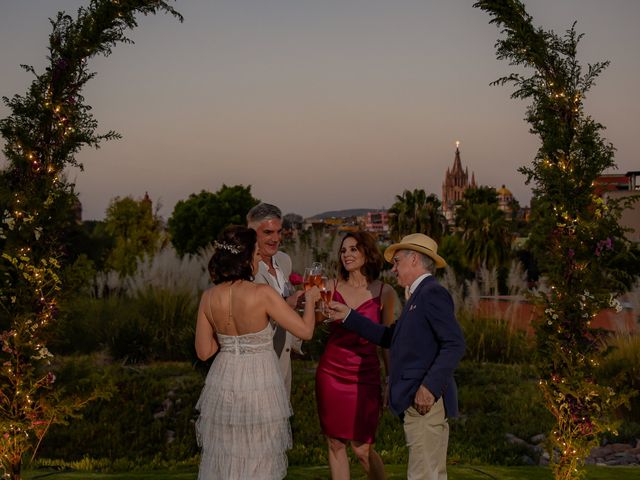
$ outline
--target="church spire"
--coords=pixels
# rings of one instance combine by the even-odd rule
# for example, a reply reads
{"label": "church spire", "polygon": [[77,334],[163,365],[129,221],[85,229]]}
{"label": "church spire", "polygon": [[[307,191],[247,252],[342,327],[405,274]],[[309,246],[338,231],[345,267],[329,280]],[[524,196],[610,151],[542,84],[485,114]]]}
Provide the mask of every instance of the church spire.
{"label": "church spire", "polygon": [[460,142],[456,140],[456,149],[455,153],[453,169],[451,171],[451,175],[456,176],[463,174],[463,171],[461,163],[459,147]]}
{"label": "church spire", "polygon": [[475,175],[472,171],[472,176],[471,185],[469,181],[468,167],[464,169],[462,166],[459,146],[460,142],[456,140],[456,147],[453,166],[451,169],[447,168],[443,184],[442,207],[446,218],[449,223],[453,223],[455,210],[456,206],[456,202],[462,200],[465,191],[470,187],[476,187]]}

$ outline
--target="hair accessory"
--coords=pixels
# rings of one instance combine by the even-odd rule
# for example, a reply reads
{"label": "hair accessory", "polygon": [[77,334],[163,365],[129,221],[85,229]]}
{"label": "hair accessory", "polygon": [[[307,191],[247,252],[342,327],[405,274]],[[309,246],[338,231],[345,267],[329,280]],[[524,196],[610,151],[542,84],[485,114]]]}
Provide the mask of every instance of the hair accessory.
{"label": "hair accessory", "polygon": [[222,249],[227,251],[233,254],[237,254],[241,252],[243,249],[241,249],[236,246],[229,244],[225,242],[221,242],[215,241],[213,246],[217,249]]}

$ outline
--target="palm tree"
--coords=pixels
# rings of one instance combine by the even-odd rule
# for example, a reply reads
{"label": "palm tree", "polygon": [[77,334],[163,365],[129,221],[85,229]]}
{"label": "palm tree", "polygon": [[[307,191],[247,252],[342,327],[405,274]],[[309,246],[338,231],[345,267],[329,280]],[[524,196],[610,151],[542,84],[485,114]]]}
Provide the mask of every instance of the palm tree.
{"label": "palm tree", "polygon": [[510,256],[512,240],[511,225],[504,213],[498,208],[497,204],[485,203],[472,203],[463,201],[456,212],[456,225],[460,232],[463,241],[467,264],[471,271],[477,271],[483,264],[488,268],[499,268],[505,265]]}
{"label": "palm tree", "polygon": [[468,188],[464,193],[463,198],[464,199],[457,203],[486,204],[492,204],[499,205],[498,193],[494,187],[483,186]]}
{"label": "palm tree", "polygon": [[391,235],[396,240],[410,233],[425,233],[438,242],[446,230],[446,221],[441,209],[441,203],[434,193],[427,195],[425,191],[421,189],[414,189],[413,191],[405,190],[402,195],[396,195],[396,200],[389,210]]}

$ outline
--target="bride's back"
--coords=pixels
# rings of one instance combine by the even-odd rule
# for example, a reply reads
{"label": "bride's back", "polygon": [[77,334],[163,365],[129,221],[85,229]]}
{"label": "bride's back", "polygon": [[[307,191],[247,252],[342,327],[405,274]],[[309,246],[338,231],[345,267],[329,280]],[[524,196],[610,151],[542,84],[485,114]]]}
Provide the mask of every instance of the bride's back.
{"label": "bride's back", "polygon": [[241,280],[237,281],[221,283],[208,290],[208,308],[205,312],[208,319],[218,333],[235,336],[258,332],[264,329],[268,321],[264,296],[261,291],[265,288],[272,288],[265,285],[258,285],[248,281]]}

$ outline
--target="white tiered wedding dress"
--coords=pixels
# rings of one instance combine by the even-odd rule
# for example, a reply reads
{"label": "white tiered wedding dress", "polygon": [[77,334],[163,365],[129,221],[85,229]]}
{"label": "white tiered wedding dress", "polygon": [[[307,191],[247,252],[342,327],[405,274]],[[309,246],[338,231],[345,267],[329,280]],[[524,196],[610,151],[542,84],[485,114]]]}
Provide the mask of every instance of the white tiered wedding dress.
{"label": "white tiered wedding dress", "polygon": [[268,323],[262,331],[238,336],[232,336],[217,334],[220,350],[212,364],[196,407],[200,414],[196,424],[198,442],[202,449],[198,480],[280,480],[286,476],[287,468],[286,450],[291,448],[291,433],[289,421],[292,411],[273,346],[273,328]]}

